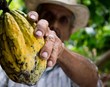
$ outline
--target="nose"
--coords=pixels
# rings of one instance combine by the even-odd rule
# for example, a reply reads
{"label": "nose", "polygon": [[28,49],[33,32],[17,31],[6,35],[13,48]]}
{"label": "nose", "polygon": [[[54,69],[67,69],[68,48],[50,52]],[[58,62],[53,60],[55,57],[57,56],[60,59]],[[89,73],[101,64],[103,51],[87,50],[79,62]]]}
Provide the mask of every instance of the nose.
{"label": "nose", "polygon": [[58,22],[54,20],[51,24],[50,22],[50,29],[53,29],[51,30],[58,28]]}
{"label": "nose", "polygon": [[53,22],[50,26],[50,29],[54,31],[55,31],[55,32],[60,39],[61,37],[59,26],[57,21]]}

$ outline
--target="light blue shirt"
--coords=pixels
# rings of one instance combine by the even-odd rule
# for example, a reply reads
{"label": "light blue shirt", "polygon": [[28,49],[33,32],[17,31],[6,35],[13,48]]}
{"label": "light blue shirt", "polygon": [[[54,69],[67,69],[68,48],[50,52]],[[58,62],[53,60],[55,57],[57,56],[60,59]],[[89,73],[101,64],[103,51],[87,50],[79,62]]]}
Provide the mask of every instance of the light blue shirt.
{"label": "light blue shirt", "polygon": [[[79,86],[70,80],[63,71],[57,64],[56,66],[55,66],[51,68],[47,68],[46,70],[39,81],[38,81],[36,85],[32,86],[28,86],[23,84],[16,83],[11,80],[7,77],[5,73],[0,66],[0,87],[79,87]],[[99,83],[97,87],[101,87],[101,86]]]}

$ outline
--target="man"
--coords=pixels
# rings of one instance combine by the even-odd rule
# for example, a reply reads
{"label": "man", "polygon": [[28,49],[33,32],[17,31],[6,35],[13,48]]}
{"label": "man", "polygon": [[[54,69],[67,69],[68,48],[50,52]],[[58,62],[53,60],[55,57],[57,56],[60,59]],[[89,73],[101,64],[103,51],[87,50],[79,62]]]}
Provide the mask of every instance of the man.
{"label": "man", "polygon": [[[87,22],[89,17],[89,13],[87,8],[86,7],[82,5],[78,5],[76,2],[76,0],[25,0],[27,8],[28,8],[30,12],[28,14],[29,19],[33,21],[36,21],[37,25],[37,28],[36,28],[34,33],[37,38],[44,37],[46,42],[45,43],[44,47],[41,49],[40,56],[48,61],[47,66],[47,68],[43,75],[36,85],[32,86],[33,87],[98,87],[99,78],[98,75],[96,66],[93,63],[82,56],[74,52],[69,51],[64,45],[63,43],[64,41],[69,39],[70,35],[77,29],[85,26]],[[5,79],[5,85],[0,87],[8,87],[29,87],[23,84],[15,83],[13,81]],[[39,12],[38,13],[38,14],[34,12],[35,11]],[[39,14],[39,18],[38,16]]]}

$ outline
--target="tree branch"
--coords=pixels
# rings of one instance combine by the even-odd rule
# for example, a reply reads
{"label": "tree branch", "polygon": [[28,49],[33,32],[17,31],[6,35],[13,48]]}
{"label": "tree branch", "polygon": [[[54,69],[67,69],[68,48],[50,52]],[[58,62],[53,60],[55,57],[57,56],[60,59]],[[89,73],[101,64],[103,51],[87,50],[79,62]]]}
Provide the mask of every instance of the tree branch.
{"label": "tree branch", "polygon": [[109,61],[110,61],[110,50],[108,50],[108,51],[104,53],[104,54],[100,56],[98,60],[97,60],[95,64],[99,67],[99,68],[103,66],[103,64],[104,64]]}

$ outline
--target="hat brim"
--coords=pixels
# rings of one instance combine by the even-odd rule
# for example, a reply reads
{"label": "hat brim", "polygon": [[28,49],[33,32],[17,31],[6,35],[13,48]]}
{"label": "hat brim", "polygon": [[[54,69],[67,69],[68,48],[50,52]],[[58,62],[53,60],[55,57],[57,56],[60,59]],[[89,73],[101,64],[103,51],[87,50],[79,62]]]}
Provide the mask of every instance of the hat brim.
{"label": "hat brim", "polygon": [[86,26],[89,18],[89,11],[87,7],[83,5],[77,4],[72,5],[74,4],[68,4],[61,2],[59,2],[59,0],[58,1],[54,0],[50,1],[46,0],[45,1],[39,0],[39,2],[38,2],[35,0],[24,0],[26,1],[26,5],[29,11],[36,10],[37,6],[41,4],[48,3],[50,3],[60,5],[70,10],[75,16],[74,28],[77,29],[82,28]]}

